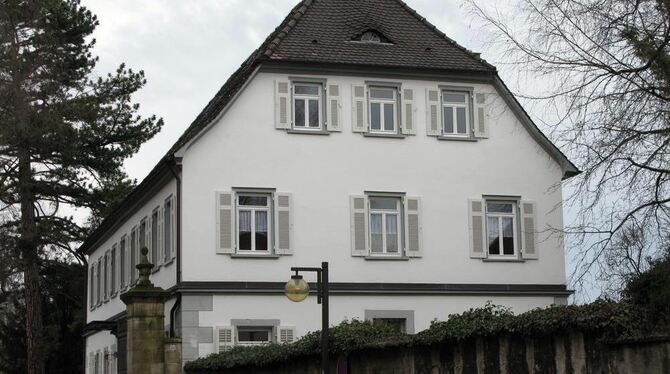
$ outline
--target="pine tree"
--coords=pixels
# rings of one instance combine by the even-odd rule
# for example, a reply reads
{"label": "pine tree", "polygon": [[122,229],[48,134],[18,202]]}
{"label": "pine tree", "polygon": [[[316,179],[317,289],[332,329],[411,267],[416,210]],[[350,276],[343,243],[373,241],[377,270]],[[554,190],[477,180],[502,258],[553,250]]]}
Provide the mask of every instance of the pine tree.
{"label": "pine tree", "polygon": [[99,198],[103,193],[117,196],[116,189],[127,190],[129,183],[121,168],[124,160],[136,152],[142,143],[154,136],[161,128],[163,122],[154,116],[143,118],[137,114],[139,106],[132,101],[131,95],[145,84],[144,74],[127,68],[123,64],[112,74],[95,78],[93,72],[97,59],[91,52],[96,41],[90,37],[98,23],[96,17],[76,0],[0,0],[0,209],[15,209],[16,214],[10,215],[3,226],[14,242],[9,247],[18,259],[25,293],[27,362],[27,373],[36,374],[44,372],[44,350],[41,343],[42,321],[40,294],[40,267],[44,259],[57,255],[82,259],[83,255],[73,250],[73,244],[82,240],[90,229],[89,225],[65,214],[74,207],[99,212],[107,210],[108,200]]}

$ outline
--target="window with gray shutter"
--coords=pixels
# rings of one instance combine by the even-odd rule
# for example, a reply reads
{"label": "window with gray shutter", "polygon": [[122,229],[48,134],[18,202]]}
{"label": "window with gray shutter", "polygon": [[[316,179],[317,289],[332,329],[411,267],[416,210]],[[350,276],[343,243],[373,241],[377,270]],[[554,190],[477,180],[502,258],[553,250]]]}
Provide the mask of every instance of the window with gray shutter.
{"label": "window with gray shutter", "polygon": [[363,85],[352,85],[352,132],[368,132],[368,121],[366,99],[366,87]]}
{"label": "window with gray shutter", "polygon": [[292,196],[288,193],[277,193],[275,196],[275,215],[276,229],[275,252],[277,254],[284,255],[288,255],[292,254],[292,214],[291,210],[292,204]]}
{"label": "window with gray shutter", "polygon": [[368,239],[367,206],[366,197],[363,195],[350,196],[351,224],[351,246],[352,256],[367,256],[368,252]]}
{"label": "window with gray shutter", "polygon": [[432,136],[437,136],[441,135],[440,125],[441,121],[441,114],[440,105],[439,90],[426,89],[426,98],[427,108],[426,117],[427,121],[426,126],[427,135]]}
{"label": "window with gray shutter", "polygon": [[485,201],[481,199],[472,199],[468,201],[469,221],[470,254],[470,258],[486,258],[486,254],[487,252],[485,246],[486,241],[485,224]]}
{"label": "window with gray shutter", "polygon": [[328,84],[327,95],[328,96],[327,105],[328,118],[327,125],[327,130],[333,132],[340,131],[342,130],[341,107],[341,103],[340,86],[336,84]]}
{"label": "window with gray shutter", "polygon": [[536,202],[524,200],[521,203],[521,223],[522,257],[525,259],[538,259],[538,237],[536,220],[537,208]]}
{"label": "window with gray shutter", "polygon": [[405,225],[406,255],[409,257],[422,257],[421,238],[421,233],[422,229],[421,225],[420,208],[421,202],[419,197],[405,197]]}
{"label": "window with gray shutter", "polygon": [[402,90],[402,106],[401,110],[402,118],[402,133],[406,135],[416,135],[415,116],[415,111],[414,90],[412,89],[406,88]]}
{"label": "window with gray shutter", "polygon": [[232,192],[217,192],[216,197],[216,212],[217,242],[217,253],[222,253],[229,254],[234,253],[234,247],[235,243],[234,238],[234,217],[233,194]]}
{"label": "window with gray shutter", "polygon": [[475,122],[474,127],[474,133],[475,137],[480,138],[487,138],[489,133],[488,126],[489,128],[488,119],[488,110],[486,100],[486,94],[482,93],[475,93],[474,98],[474,118]]}
{"label": "window with gray shutter", "polygon": [[290,87],[290,86],[288,81],[277,80],[274,82],[275,88],[275,127],[278,129],[288,129],[292,126],[290,122],[291,118]]}

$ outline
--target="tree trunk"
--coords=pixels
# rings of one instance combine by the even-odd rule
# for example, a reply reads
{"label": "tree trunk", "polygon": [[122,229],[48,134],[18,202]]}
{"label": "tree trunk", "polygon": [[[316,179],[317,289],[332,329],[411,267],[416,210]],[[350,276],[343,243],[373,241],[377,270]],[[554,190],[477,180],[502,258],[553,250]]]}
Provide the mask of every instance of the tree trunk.
{"label": "tree trunk", "polygon": [[26,316],[26,334],[27,356],[26,368],[28,374],[43,374],[43,359],[41,339],[42,333],[42,324],[41,307],[38,246],[36,241],[34,199],[32,188],[32,174],[30,156],[28,149],[20,149],[19,154],[19,184],[21,204],[20,251],[22,256],[25,292]]}

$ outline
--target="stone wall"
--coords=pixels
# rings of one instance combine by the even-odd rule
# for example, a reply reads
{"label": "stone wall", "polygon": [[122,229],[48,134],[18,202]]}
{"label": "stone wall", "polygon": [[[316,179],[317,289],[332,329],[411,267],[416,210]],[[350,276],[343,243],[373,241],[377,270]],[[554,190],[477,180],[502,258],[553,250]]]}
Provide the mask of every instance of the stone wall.
{"label": "stone wall", "polygon": [[[427,347],[393,347],[381,349],[370,349],[354,352],[338,360],[332,359],[333,365],[332,372],[336,372],[335,365],[348,366],[348,373],[363,374],[406,374],[410,373],[433,374],[512,374],[550,373],[562,374],[599,373],[628,374],[638,373],[653,374],[670,373],[670,337],[622,342],[614,344],[601,342],[597,337],[577,332],[567,334],[537,337],[506,336],[472,339],[458,343],[444,344]],[[284,374],[319,374],[320,370],[317,357],[307,357],[301,360],[270,367],[243,367],[221,371],[226,374],[256,373],[261,374],[279,373]]]}

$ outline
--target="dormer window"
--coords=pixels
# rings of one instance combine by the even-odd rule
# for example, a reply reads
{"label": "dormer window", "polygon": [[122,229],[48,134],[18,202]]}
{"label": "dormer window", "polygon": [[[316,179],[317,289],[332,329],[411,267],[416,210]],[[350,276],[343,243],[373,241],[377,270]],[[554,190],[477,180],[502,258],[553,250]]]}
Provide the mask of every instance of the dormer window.
{"label": "dormer window", "polygon": [[377,33],[373,31],[366,31],[366,32],[362,34],[360,40],[366,42],[377,42],[377,43],[381,42],[381,36]]}
{"label": "dormer window", "polygon": [[391,41],[381,33],[373,29],[369,29],[353,37],[352,40],[355,41],[369,43],[374,43],[391,44]]}

